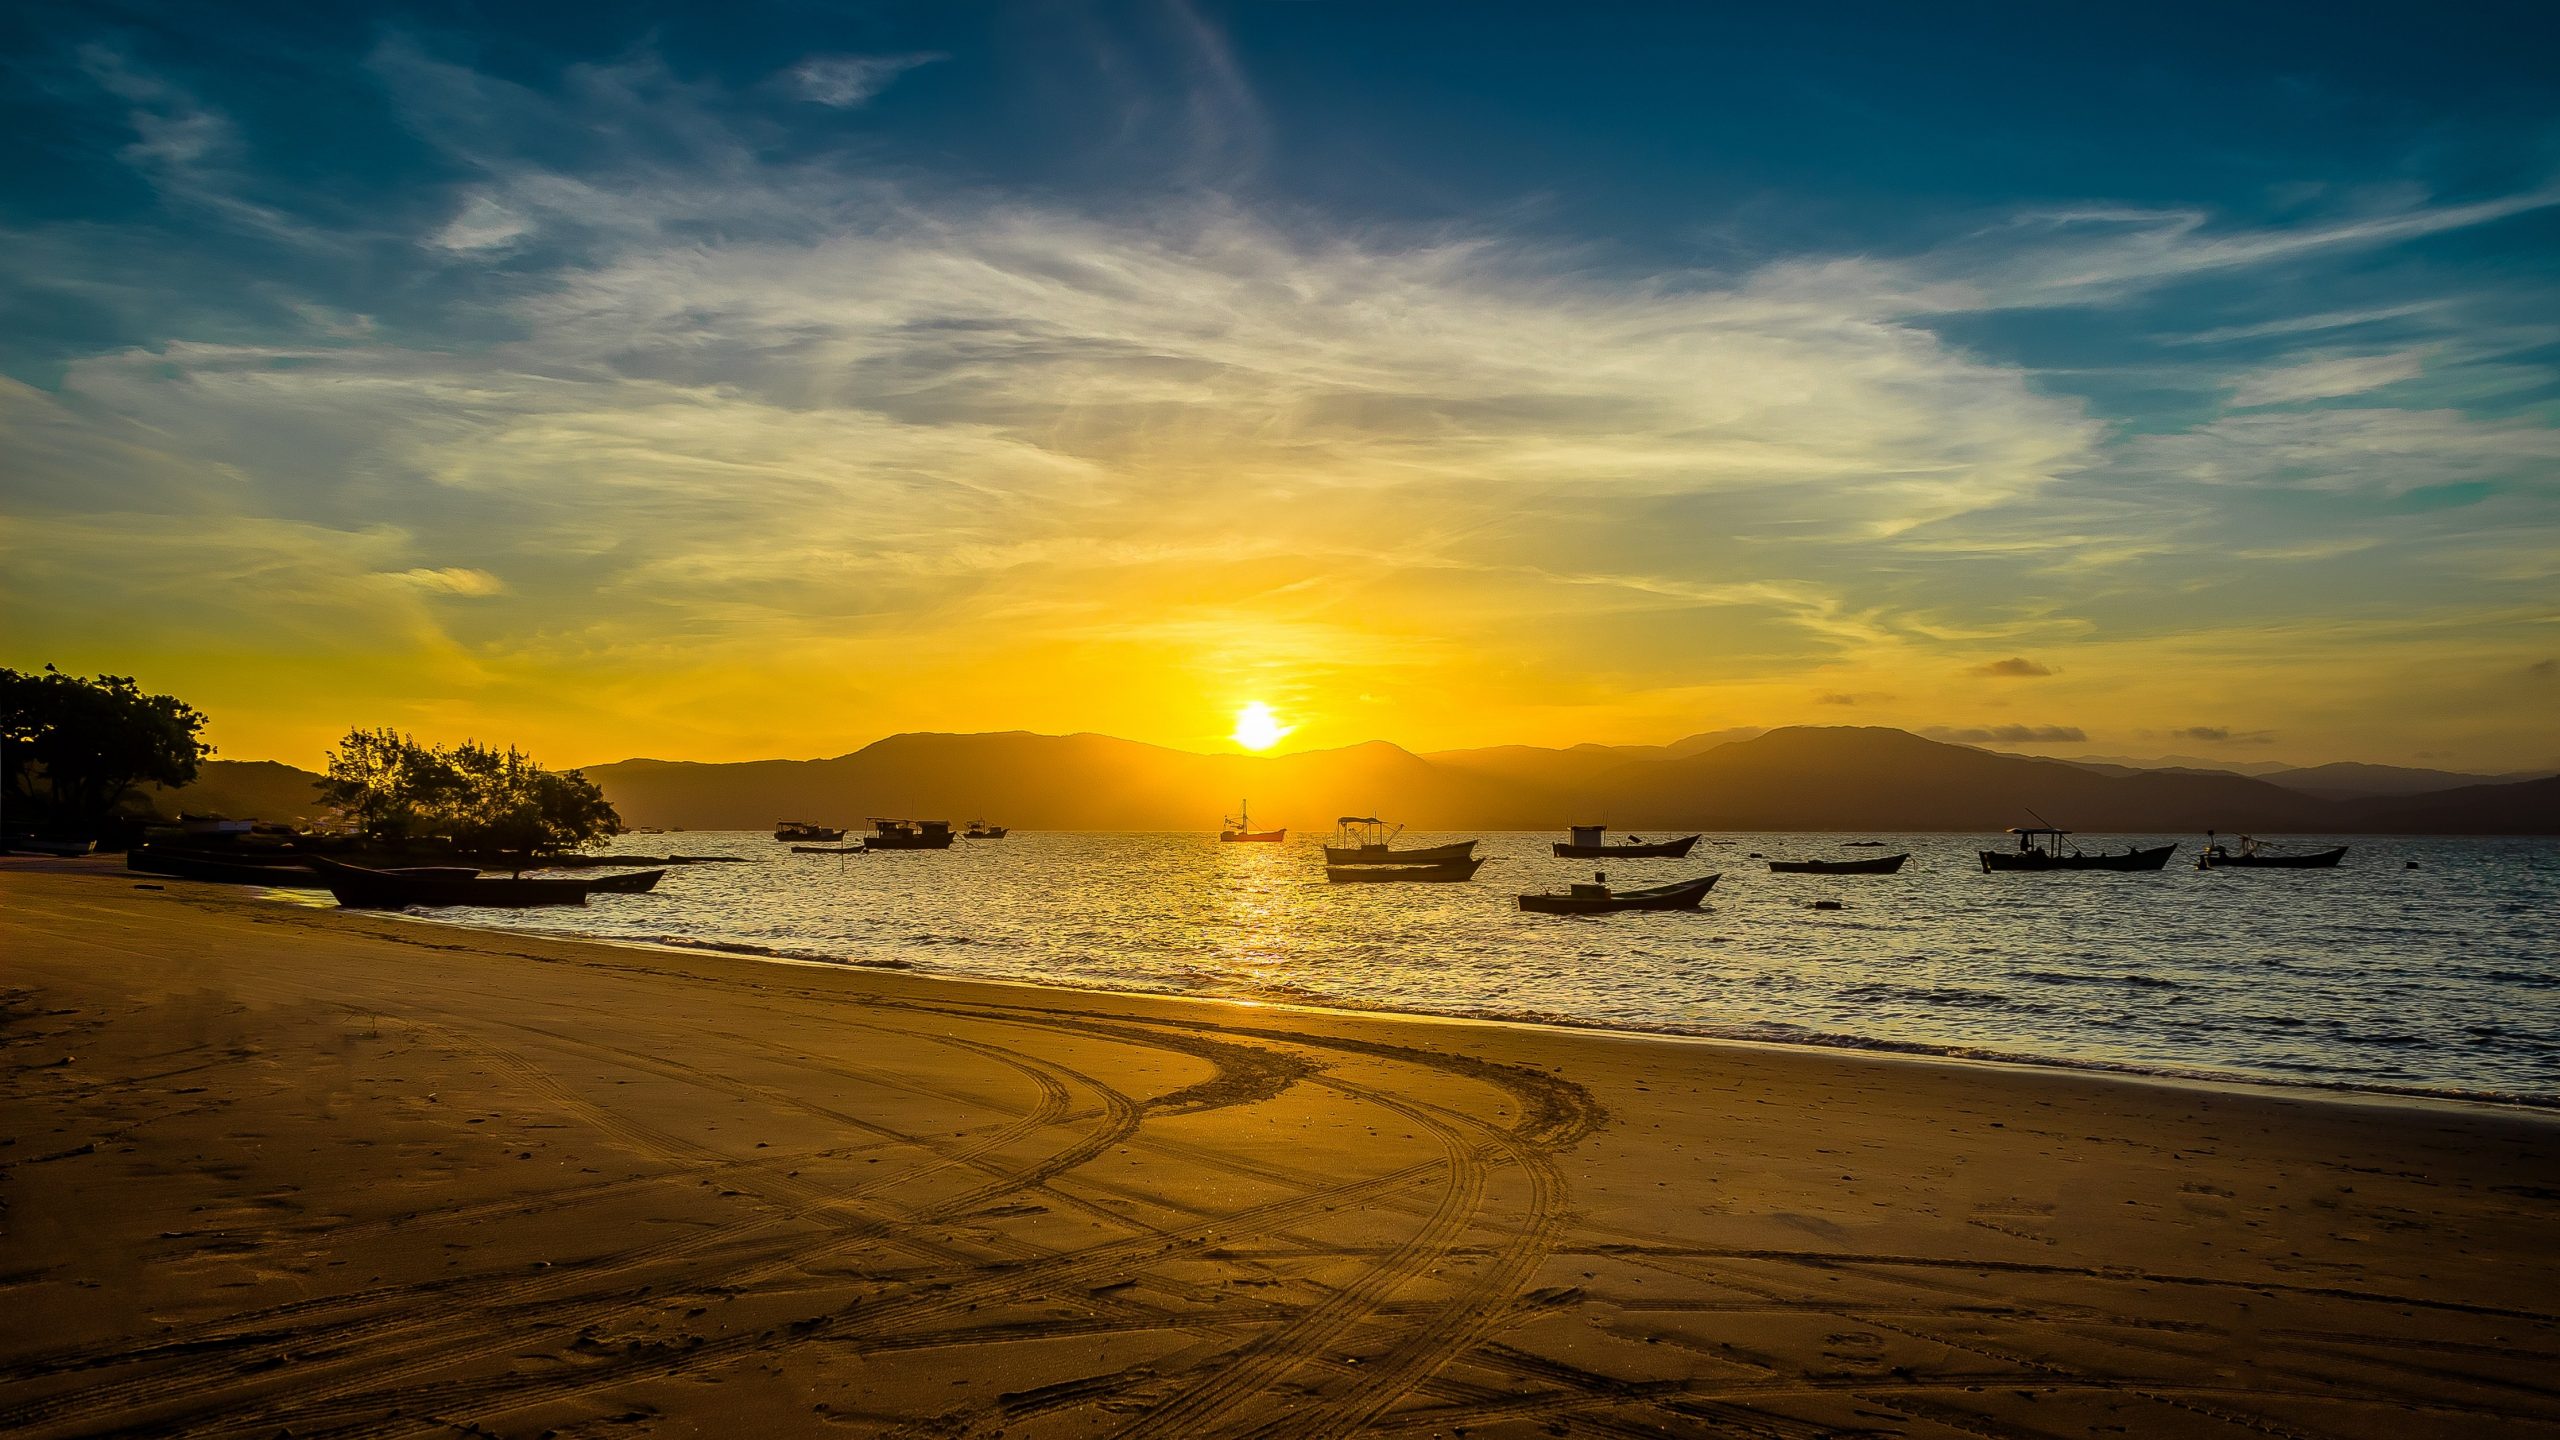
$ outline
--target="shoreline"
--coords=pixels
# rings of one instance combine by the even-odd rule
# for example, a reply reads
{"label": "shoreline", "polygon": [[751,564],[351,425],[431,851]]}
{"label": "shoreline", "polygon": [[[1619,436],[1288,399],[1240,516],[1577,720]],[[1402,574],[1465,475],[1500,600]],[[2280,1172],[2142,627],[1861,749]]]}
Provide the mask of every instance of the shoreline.
{"label": "shoreline", "polygon": [[2063,1434],[2540,1435],[2560,1427],[2549,1237],[2560,1222],[2560,1136],[2546,1112],[2127,1078],[2055,1067],[1047,986],[553,936],[267,902],[256,892],[167,881],[152,889],[0,866],[0,1051],[14,1122],[0,1152],[12,1324],[0,1330],[0,1427],[45,1440],[103,1433],[1184,1435],[1898,1433],[1932,1439]]}
{"label": "shoreline", "polygon": [[389,917],[455,929],[686,955],[709,955],[756,963],[907,975],[945,983],[1014,987],[1036,992],[1143,998],[1346,1016],[1367,1016],[1541,1030],[1637,1040],[1760,1048],[1785,1052],[2073,1074],[2144,1084],[2220,1089],[2344,1103],[2381,1102],[2545,1115],[2560,1122],[2560,1092],[2547,1096],[2436,1087],[2285,1078],[2247,1073],[2001,1051],[1951,1042],[1901,1041],[1853,1035],[1784,1039],[1706,1028],[1612,1024],[1548,1015],[1467,1014],[1343,1001],[1286,1000],[955,973],[908,961],[868,961],[781,953],[736,942],[633,938],[566,933],[450,919],[432,913],[376,912]]}

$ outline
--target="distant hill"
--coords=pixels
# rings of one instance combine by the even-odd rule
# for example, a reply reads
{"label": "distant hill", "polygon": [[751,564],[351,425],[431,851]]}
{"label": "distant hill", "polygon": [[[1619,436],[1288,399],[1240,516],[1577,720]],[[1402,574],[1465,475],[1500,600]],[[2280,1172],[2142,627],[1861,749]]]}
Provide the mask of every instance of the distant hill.
{"label": "distant hill", "polygon": [[225,760],[202,761],[195,782],[175,790],[151,784],[136,788],[159,814],[173,818],[181,813],[289,823],[314,821],[328,816],[316,788],[322,776],[278,762]]}
{"label": "distant hill", "polygon": [[2316,766],[2289,768],[2265,773],[2263,778],[2289,789],[2337,799],[2383,796],[2405,796],[2468,787],[2511,783],[2536,777],[2525,774],[2486,775],[2350,762],[2338,762]]}
{"label": "distant hill", "polygon": [[[1419,755],[1383,742],[1279,756],[1203,755],[1097,735],[902,733],[833,759],[708,764],[641,759],[586,767],[631,826],[760,830],[783,818],[858,826],[865,816],[979,817],[1028,829],[1212,830],[1240,799],[1251,798],[1257,824],[1324,831],[1339,814],[1378,814],[1420,830],[1560,829],[1574,823],[1605,823],[1624,830],[1942,830],[1993,833],[2041,814],[2053,823],[2092,833],[2560,833],[2560,778],[2341,800],[2230,771],[2133,768],[2003,754],[1877,727],[1796,727],[1655,746],[1500,747]],[[272,763],[209,762],[199,783],[159,799],[160,808],[276,819],[316,816],[315,775]]]}

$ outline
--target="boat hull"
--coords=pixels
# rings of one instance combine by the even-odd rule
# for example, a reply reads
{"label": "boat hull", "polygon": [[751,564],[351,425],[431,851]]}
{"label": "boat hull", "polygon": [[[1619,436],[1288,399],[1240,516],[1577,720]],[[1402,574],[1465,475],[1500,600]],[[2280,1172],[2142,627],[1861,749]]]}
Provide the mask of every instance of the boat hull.
{"label": "boat hull", "polygon": [[2337,867],[2350,847],[2338,846],[2325,851],[2291,855],[2258,855],[2250,856],[2228,855],[2207,855],[2200,868],[2216,869],[2229,868],[2252,869],[2324,869]]}
{"label": "boat hull", "polygon": [[2041,851],[1978,851],[1983,871],[1988,872],[2118,871],[2127,872],[2163,870],[2178,846],[2172,845],[2115,853],[2054,855]]}
{"label": "boat hull", "polygon": [[1482,858],[1469,858],[1432,864],[1375,865],[1328,865],[1327,880],[1333,883],[1451,883],[1471,880],[1483,862]]}
{"label": "boat hull", "polygon": [[1328,866],[1385,866],[1453,863],[1472,859],[1476,841],[1471,840],[1446,845],[1400,850],[1385,846],[1324,846],[1324,857]]}
{"label": "boat hull", "polygon": [[1288,830],[1284,829],[1258,832],[1246,831],[1222,831],[1218,838],[1221,843],[1283,843]]}
{"label": "boat hull", "polygon": [[950,848],[955,837],[948,831],[937,833],[911,834],[876,834],[863,840],[863,848],[867,851],[912,850],[938,850]]}
{"label": "boat hull", "polygon": [[1909,857],[1906,853],[1865,859],[1839,861],[1827,860],[1785,861],[1770,860],[1768,864],[1771,873],[1790,874],[1840,875],[1897,874]]}
{"label": "boat hull", "polygon": [[353,866],[313,856],[308,861],[343,908],[400,909],[415,907],[450,907],[527,908],[584,904],[595,885],[585,880],[502,878],[443,878],[402,875]]}
{"label": "boat hull", "polygon": [[1581,915],[1637,911],[1694,910],[1720,879],[1719,873],[1676,884],[1599,896],[1564,893],[1524,894],[1517,897],[1520,910],[1531,913]]}
{"label": "boat hull", "polygon": [[664,874],[664,870],[649,870],[609,875],[583,881],[592,893],[647,893],[653,890]]}
{"label": "boat hull", "polygon": [[1606,859],[1660,857],[1665,858],[1685,858],[1702,836],[1692,835],[1675,841],[1592,845],[1579,845],[1568,842],[1556,842],[1552,848],[1557,858]]}

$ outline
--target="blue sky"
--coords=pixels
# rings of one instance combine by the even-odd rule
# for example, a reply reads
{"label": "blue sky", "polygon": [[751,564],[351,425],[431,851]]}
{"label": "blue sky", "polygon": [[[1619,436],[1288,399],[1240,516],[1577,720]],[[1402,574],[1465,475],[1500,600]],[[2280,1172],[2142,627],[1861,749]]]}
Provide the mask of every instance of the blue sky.
{"label": "blue sky", "polygon": [[2545,766],[2560,678],[2555,357],[2560,355],[2560,25],[2546,6],[2144,10],[1265,5],[14,8],[5,22],[0,291],[0,585],[14,620],[2,661],[136,671],[213,709],[229,752],[302,759],[349,722],[531,738],[571,758],[833,752],[896,728],[1094,728],[1177,744],[1213,744],[1236,704],[1267,699],[1312,743],[1647,740],[1736,723],[1871,721],[2052,751]]}

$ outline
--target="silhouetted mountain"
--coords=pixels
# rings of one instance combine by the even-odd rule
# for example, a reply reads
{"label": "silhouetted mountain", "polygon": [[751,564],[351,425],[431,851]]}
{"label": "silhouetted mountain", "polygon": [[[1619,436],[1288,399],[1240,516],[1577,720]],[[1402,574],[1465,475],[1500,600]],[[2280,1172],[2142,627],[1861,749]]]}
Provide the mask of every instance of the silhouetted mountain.
{"label": "silhouetted mountain", "polygon": [[2334,799],[2413,795],[2473,786],[2504,784],[2536,777],[2525,774],[2486,775],[2350,762],[2338,762],[2316,766],[2291,768],[2266,773],[2262,778],[2290,789]]}
{"label": "silhouetted mountain", "polygon": [[2345,833],[2548,835],[2560,832],[2560,775],[2525,781],[2471,786],[2416,796],[2388,797],[2349,802],[2357,821]]}
{"label": "silhouetted mountain", "polygon": [[181,813],[289,823],[312,821],[327,815],[316,788],[322,776],[278,762],[209,760],[200,764],[196,781],[176,790],[148,784],[135,789],[161,815],[174,817]]}
{"label": "silhouetted mountain", "polygon": [[[1279,756],[1201,755],[1092,734],[899,734],[835,759],[708,764],[643,759],[586,767],[630,825],[696,829],[764,829],[783,817],[858,826],[865,816],[977,817],[1028,829],[1212,830],[1238,799],[1250,797],[1258,825],[1325,831],[1339,814],[1378,814],[1420,830],[1550,829],[1595,822],[1647,833],[1694,830],[1996,831],[2042,817],[2090,833],[2560,833],[2560,779],[2462,787],[2431,794],[2338,801],[2231,772],[2145,771],[2011,755],[1874,727],[1792,727],[1720,742],[1711,736],[1672,746],[1499,747],[1418,755],[1383,742]],[[160,799],[161,808],[286,820],[318,813],[310,773],[268,763],[211,762],[198,784]]]}

